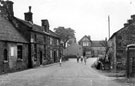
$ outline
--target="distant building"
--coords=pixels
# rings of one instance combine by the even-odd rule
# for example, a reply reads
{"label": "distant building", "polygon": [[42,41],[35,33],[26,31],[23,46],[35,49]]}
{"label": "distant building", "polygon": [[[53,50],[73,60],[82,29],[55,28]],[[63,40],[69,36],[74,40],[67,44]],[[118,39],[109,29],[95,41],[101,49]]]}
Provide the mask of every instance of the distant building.
{"label": "distant building", "polygon": [[90,36],[84,35],[86,36],[84,36],[79,40],[78,44],[82,46],[83,50],[83,55],[85,53],[87,57],[91,57],[92,55],[92,47],[91,49],[92,42]]}
{"label": "distant building", "polygon": [[102,44],[103,41],[92,41],[92,47],[91,45],[92,51],[92,55],[98,57],[96,56],[103,55],[105,54],[105,48]]}
{"label": "distant building", "polygon": [[102,46],[101,42],[104,42],[102,41],[92,41],[90,37],[91,36],[86,36],[85,34],[84,38],[83,36],[79,42],[78,41],[79,45],[81,45],[83,48],[83,53],[87,54],[85,55],[89,57],[95,56],[102,55],[106,54],[105,53],[105,48],[106,47]]}

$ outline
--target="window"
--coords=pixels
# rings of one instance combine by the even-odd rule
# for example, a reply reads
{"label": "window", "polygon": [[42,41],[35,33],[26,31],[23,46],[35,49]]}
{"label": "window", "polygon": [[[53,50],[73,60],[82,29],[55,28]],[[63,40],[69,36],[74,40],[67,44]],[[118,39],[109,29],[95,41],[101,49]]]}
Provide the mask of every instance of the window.
{"label": "window", "polygon": [[52,45],[53,41],[53,40],[50,36],[50,45]]}
{"label": "window", "polygon": [[87,42],[83,42],[83,46],[88,46],[90,44]]}
{"label": "window", "polygon": [[52,59],[52,50],[50,50],[50,56]]}
{"label": "window", "polygon": [[15,47],[11,47],[10,49],[11,53],[11,56],[14,56],[15,54]]}
{"label": "window", "polygon": [[37,40],[37,36],[38,35],[34,34],[34,39],[36,43]]}
{"label": "window", "polygon": [[44,36],[44,41],[45,45],[47,42],[47,38],[48,37]]}
{"label": "window", "polygon": [[57,45],[59,45],[59,40],[57,40]]}
{"label": "window", "polygon": [[57,57],[59,57],[59,50],[57,50]]}
{"label": "window", "polygon": [[22,59],[22,45],[18,45],[17,48],[17,55],[18,59]]}
{"label": "window", "polygon": [[4,49],[4,60],[8,60],[8,53],[7,49]]}

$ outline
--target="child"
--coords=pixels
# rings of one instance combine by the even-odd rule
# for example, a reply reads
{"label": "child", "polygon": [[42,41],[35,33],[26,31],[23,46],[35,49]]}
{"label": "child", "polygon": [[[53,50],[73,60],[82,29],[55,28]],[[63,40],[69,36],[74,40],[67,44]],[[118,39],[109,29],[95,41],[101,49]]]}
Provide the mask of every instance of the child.
{"label": "child", "polygon": [[81,56],[81,64],[83,61],[83,56]]}
{"label": "child", "polygon": [[87,57],[85,56],[84,56],[84,62],[86,66]]}
{"label": "child", "polygon": [[59,63],[61,68],[62,61],[62,58],[60,58],[60,62]]}

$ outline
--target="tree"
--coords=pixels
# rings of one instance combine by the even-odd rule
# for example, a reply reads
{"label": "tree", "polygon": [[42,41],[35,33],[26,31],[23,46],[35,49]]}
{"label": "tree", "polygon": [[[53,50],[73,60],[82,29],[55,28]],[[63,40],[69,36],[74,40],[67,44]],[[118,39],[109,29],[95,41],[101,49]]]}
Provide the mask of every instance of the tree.
{"label": "tree", "polygon": [[76,43],[76,38],[71,38],[67,41],[67,45],[69,45],[69,46],[74,43]]}
{"label": "tree", "polygon": [[104,48],[105,46],[105,59],[106,57],[106,56],[109,50],[109,46],[107,41],[107,37],[105,40],[100,42],[100,43]]}
{"label": "tree", "polygon": [[54,28],[55,33],[57,33],[59,35],[61,39],[64,43],[64,49],[66,46],[67,41],[71,38],[75,38],[75,31],[73,29],[69,28],[61,27],[57,27],[59,28]]}

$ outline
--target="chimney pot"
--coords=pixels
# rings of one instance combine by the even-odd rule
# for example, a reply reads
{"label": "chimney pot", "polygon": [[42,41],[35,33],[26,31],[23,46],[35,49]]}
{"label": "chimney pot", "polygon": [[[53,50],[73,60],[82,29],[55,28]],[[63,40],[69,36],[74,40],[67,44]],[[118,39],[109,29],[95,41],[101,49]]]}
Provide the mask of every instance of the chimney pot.
{"label": "chimney pot", "polygon": [[124,27],[126,27],[130,24],[126,23],[125,22]]}
{"label": "chimney pot", "polygon": [[31,6],[29,6],[29,12],[31,12]]}
{"label": "chimney pot", "polygon": [[128,24],[132,24],[133,22],[133,20],[128,20]]}

